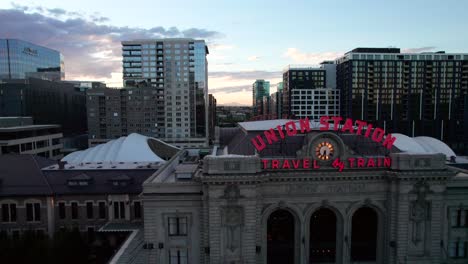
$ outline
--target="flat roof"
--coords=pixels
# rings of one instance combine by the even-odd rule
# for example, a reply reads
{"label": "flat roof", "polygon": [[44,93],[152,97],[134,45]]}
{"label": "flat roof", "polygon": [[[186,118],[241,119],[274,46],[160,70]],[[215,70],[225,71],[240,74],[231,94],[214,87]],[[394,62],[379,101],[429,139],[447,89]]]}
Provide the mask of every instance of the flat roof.
{"label": "flat roof", "polygon": [[52,124],[48,125],[29,125],[23,126],[5,127],[0,127],[0,133],[3,132],[11,132],[28,131],[45,129],[54,128],[60,128],[60,125]]}

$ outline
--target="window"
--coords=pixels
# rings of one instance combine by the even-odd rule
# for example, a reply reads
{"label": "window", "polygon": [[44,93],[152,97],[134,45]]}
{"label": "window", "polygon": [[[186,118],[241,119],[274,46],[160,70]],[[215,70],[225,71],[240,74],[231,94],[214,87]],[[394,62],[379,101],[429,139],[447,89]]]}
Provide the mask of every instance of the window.
{"label": "window", "polygon": [[99,202],[99,218],[101,219],[105,219],[106,217],[106,203],[104,202]]}
{"label": "window", "polygon": [[40,203],[26,203],[26,220],[29,222],[35,221],[39,221],[41,220],[41,216]]}
{"label": "window", "polygon": [[467,244],[468,242],[458,241],[454,241],[456,242],[450,242],[449,245],[449,257],[454,258],[466,258],[467,254],[466,255]]}
{"label": "window", "polygon": [[454,227],[460,227],[467,226],[468,222],[467,224],[468,215],[467,217],[468,210],[456,209],[458,210],[453,210],[451,213],[451,226]]}
{"label": "window", "polygon": [[464,221],[465,219],[464,226],[467,227],[468,227],[468,210],[464,210],[465,216],[464,214],[465,218]]}
{"label": "window", "polygon": [[188,262],[188,258],[187,249],[170,249],[169,253],[170,257],[169,262],[171,264],[187,264]]}
{"label": "window", "polygon": [[125,202],[123,201],[115,201],[113,202],[114,214],[114,219],[125,219]]}
{"label": "window", "polygon": [[71,218],[74,219],[78,219],[78,203],[76,202],[72,202],[71,205]]}
{"label": "window", "polygon": [[137,219],[141,219],[141,202],[137,201],[135,201],[134,204],[134,218]]}
{"label": "window", "polygon": [[169,229],[169,235],[172,236],[186,236],[187,234],[187,217],[169,217],[168,221]]}
{"label": "window", "polygon": [[88,219],[92,219],[94,217],[94,213],[93,202],[87,202],[86,205],[87,213],[87,217]]}
{"label": "window", "polygon": [[58,205],[59,217],[59,219],[65,219],[66,217],[66,209],[65,204],[64,202],[60,202]]}
{"label": "window", "polygon": [[2,204],[2,222],[16,222],[16,217],[17,213],[16,208],[16,204],[12,203],[10,204]]}

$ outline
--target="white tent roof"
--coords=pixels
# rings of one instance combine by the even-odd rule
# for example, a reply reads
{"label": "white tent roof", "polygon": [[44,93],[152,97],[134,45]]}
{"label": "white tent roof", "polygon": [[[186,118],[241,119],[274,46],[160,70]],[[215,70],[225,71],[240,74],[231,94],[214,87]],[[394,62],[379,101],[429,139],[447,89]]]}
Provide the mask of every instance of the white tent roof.
{"label": "white tent roof", "polygon": [[443,142],[435,138],[423,136],[411,138],[403,134],[396,133],[391,135],[396,137],[394,144],[400,151],[412,153],[431,154],[437,153],[441,153],[445,155],[448,161],[452,156],[456,157],[456,155],[450,147]]}
{"label": "white tent roof", "polygon": [[398,148],[399,150],[403,152],[420,153],[427,153],[427,151],[417,142],[414,139],[403,134],[396,133],[391,136],[396,137],[396,139],[394,143],[394,146]]}
{"label": "white tent roof", "polygon": [[[62,161],[67,161],[68,163],[105,162],[165,162],[161,158],[152,151],[148,144],[149,137],[134,133],[132,133],[126,137],[122,137],[97,146],[86,149],[87,150],[73,152],[63,158]],[[158,139],[150,138],[154,141]]]}
{"label": "white tent roof", "polygon": [[447,145],[443,142],[435,138],[423,136],[418,136],[420,137],[416,137],[413,139],[417,142],[424,148],[429,152],[437,153],[441,153],[446,155],[449,160],[451,156],[457,157],[456,156],[456,155],[452,149]]}

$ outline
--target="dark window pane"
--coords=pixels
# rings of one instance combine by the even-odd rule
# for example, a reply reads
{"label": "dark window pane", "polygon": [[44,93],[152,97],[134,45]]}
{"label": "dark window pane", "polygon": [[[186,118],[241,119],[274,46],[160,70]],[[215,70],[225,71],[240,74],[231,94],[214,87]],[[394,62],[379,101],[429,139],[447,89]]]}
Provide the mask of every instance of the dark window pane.
{"label": "dark window pane", "polygon": [[169,235],[177,235],[177,218],[175,217],[169,217],[168,221],[169,229]]}
{"label": "dark window pane", "polygon": [[12,222],[16,222],[17,216],[17,211],[16,204],[10,204],[10,219]]}
{"label": "dark window pane", "polygon": [[76,202],[72,202],[74,203],[71,203],[72,215],[72,219],[77,219],[78,217],[78,204]]}
{"label": "dark window pane", "polygon": [[104,219],[106,218],[106,206],[105,202],[99,202],[99,218]]}
{"label": "dark window pane", "polygon": [[120,202],[120,213],[121,219],[125,218],[125,202]]}
{"label": "dark window pane", "polygon": [[457,227],[461,226],[461,210],[457,210],[457,225],[455,226],[459,226]]}
{"label": "dark window pane", "polygon": [[118,202],[114,202],[113,206],[114,208],[114,219],[119,219],[119,211],[118,213],[119,208],[119,204]]}
{"label": "dark window pane", "polygon": [[135,217],[136,219],[140,219],[141,217],[141,203],[139,202],[134,202],[134,211]]}
{"label": "dark window pane", "polygon": [[41,219],[41,210],[40,205],[39,203],[35,203],[34,206],[34,220],[36,221],[40,221]]}
{"label": "dark window pane", "polygon": [[88,219],[92,219],[93,217],[93,212],[94,208],[93,207],[93,203],[91,202],[87,202],[86,207],[87,205],[87,217]]}
{"label": "dark window pane", "polygon": [[179,235],[187,235],[187,217],[182,217],[180,218],[179,219]]}
{"label": "dark window pane", "polygon": [[33,205],[29,203],[27,204],[26,205],[26,220],[29,221],[33,221]]}
{"label": "dark window pane", "polygon": [[9,211],[8,204],[2,204],[2,221],[5,222],[9,222]]}
{"label": "dark window pane", "polygon": [[[468,227],[468,210],[465,210],[465,227]],[[467,250],[468,252],[468,247]]]}

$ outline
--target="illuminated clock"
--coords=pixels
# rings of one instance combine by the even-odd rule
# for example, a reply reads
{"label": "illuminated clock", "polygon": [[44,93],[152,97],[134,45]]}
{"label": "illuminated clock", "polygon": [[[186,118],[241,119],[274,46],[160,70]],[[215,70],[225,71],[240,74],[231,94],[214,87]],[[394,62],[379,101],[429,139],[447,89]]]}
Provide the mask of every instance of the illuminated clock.
{"label": "illuminated clock", "polygon": [[334,157],[335,151],[335,146],[329,141],[324,140],[317,143],[315,147],[315,155],[319,160],[326,161],[330,160]]}

